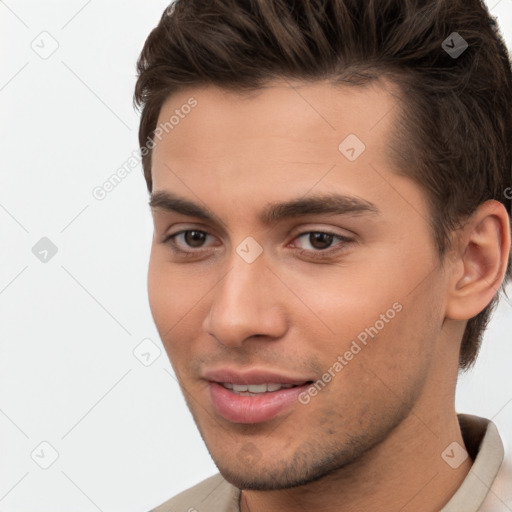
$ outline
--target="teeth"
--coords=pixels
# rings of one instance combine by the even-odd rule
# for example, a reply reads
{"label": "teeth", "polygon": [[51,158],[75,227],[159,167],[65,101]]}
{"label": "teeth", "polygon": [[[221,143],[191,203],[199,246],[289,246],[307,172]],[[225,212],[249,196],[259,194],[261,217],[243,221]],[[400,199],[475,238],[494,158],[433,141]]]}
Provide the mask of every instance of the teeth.
{"label": "teeth", "polygon": [[248,385],[246,390],[252,393],[263,393],[268,391],[267,386],[267,384],[261,384],[257,385]]}
{"label": "teeth", "polygon": [[250,385],[229,383],[221,383],[224,387],[231,390],[236,393],[242,394],[247,396],[251,396],[254,394],[259,394],[269,392],[273,392],[283,388],[283,389],[287,389],[293,387],[293,384],[286,384],[268,383],[254,385]]}

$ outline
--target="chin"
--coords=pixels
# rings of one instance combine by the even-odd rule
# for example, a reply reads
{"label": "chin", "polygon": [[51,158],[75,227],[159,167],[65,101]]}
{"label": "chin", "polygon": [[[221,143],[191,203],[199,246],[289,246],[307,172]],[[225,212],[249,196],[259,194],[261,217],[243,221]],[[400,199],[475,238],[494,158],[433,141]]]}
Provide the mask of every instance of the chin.
{"label": "chin", "polygon": [[212,457],[223,478],[239,489],[264,491],[288,489],[303,486],[317,481],[332,474],[353,462],[355,454],[339,453],[335,456],[318,457],[318,454],[299,452],[291,456],[289,460],[271,461],[260,460],[251,464],[245,465],[239,463],[224,463],[216,458]]}
{"label": "chin", "polygon": [[238,472],[224,468],[218,468],[224,479],[236,487],[243,490],[249,490],[264,491],[279,490],[302,486],[317,479],[321,478],[321,476],[315,479],[302,477],[298,478],[292,474],[282,474],[277,479],[273,474],[272,476],[267,474],[263,475],[258,473],[250,472],[246,470]]}

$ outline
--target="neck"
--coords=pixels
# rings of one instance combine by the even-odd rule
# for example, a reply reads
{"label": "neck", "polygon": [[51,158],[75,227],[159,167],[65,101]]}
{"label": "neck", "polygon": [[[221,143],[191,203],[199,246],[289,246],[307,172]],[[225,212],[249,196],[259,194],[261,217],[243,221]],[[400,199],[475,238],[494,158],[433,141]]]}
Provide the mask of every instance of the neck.
{"label": "neck", "polygon": [[384,441],[367,452],[363,457],[322,479],[300,487],[270,491],[242,491],[240,504],[241,512],[302,512],[307,509],[320,512],[374,510],[399,510],[403,512],[438,512],[450,499],[460,486],[473,464],[469,457],[454,470],[440,455],[455,441],[463,448],[464,444],[453,403],[443,409],[434,407],[431,400],[423,405],[420,400],[407,417]]}

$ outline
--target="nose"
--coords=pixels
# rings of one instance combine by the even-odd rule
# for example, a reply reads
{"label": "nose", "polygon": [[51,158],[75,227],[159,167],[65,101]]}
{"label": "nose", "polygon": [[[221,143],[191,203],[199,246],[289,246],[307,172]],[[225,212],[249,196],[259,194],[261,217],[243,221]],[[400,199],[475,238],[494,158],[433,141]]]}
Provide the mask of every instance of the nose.
{"label": "nose", "polygon": [[286,331],[287,325],[284,304],[280,299],[282,292],[279,288],[283,286],[276,277],[267,267],[263,254],[252,263],[248,263],[234,252],[228,271],[212,292],[212,300],[209,313],[205,318],[203,328],[221,344],[228,347],[240,347],[247,340],[252,337],[275,339],[282,337]]}

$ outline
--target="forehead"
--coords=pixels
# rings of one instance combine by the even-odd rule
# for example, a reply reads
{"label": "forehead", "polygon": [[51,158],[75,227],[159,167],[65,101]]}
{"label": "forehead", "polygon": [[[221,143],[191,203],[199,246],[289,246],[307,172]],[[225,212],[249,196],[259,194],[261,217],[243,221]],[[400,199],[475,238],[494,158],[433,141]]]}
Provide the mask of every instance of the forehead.
{"label": "forehead", "polygon": [[[364,86],[334,86],[326,82],[315,82],[311,83],[274,81],[259,90],[241,93],[212,86],[188,88],[172,95],[165,101],[161,109],[157,125],[163,126],[174,116],[173,125],[166,142],[167,148],[171,148],[175,157],[188,156],[215,156],[228,150],[231,154],[262,146],[264,150],[260,157],[291,151],[307,152],[316,149],[319,141],[341,142],[348,134],[354,133],[362,140],[374,146],[389,128],[394,116],[390,115],[397,105],[393,83],[379,79]],[[187,142],[192,135],[194,142],[203,142],[192,148]],[[188,106],[191,102],[196,104],[192,109]],[[160,153],[161,145],[154,153]],[[295,147],[293,143],[298,143],[300,148]]]}
{"label": "forehead", "polygon": [[382,79],[364,86],[334,86],[326,82],[305,83],[276,81],[266,85],[263,89],[243,94],[213,86],[188,88],[170,96],[162,106],[157,125],[164,127],[153,151],[152,166],[153,190],[172,190],[190,198],[196,196],[214,203],[229,194],[233,203],[256,204],[257,200],[275,201],[303,195],[314,188],[316,192],[336,191],[361,197],[367,193],[372,203],[379,194],[387,174],[394,169],[389,155],[389,138],[393,131],[398,109],[395,87]]}

